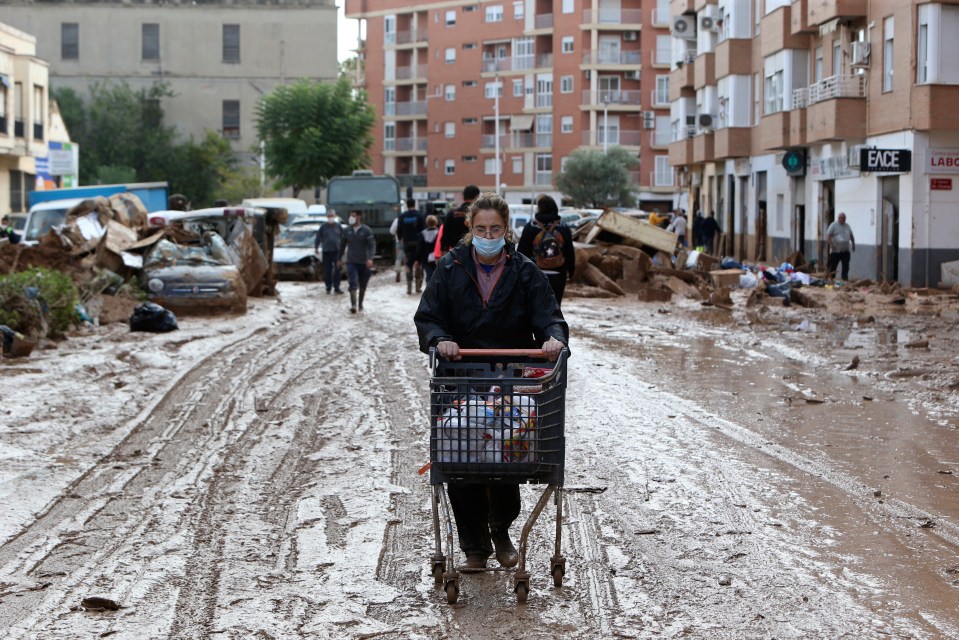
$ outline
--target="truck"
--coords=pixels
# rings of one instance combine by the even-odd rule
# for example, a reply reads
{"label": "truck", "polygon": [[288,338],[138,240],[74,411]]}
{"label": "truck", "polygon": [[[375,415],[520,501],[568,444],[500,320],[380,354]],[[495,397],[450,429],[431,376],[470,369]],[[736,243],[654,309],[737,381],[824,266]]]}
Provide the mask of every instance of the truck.
{"label": "truck", "polygon": [[115,194],[127,192],[134,194],[142,201],[148,212],[162,211],[168,209],[168,184],[163,182],[103,185],[34,191],[29,194],[30,208],[24,230],[23,239],[26,244],[34,244],[53,227],[64,224],[68,212],[74,207],[85,200],[99,196],[109,197]]}
{"label": "truck", "polygon": [[401,210],[400,184],[395,177],[388,175],[374,175],[372,171],[360,170],[353,172],[351,176],[339,176],[331,178],[327,186],[327,208],[335,209],[338,216],[345,219],[351,211],[361,211],[363,223],[369,226],[373,232],[377,242],[377,254],[384,257],[392,257],[395,247],[395,240],[390,233],[390,226]]}

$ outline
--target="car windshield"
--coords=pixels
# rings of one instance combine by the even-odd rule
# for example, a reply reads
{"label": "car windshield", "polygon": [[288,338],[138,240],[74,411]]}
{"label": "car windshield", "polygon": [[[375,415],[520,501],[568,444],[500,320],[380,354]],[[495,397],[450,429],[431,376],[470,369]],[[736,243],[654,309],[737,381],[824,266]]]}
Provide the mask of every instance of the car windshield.
{"label": "car windshield", "polygon": [[391,178],[386,178],[364,177],[366,178],[344,178],[331,181],[328,187],[328,202],[331,203],[352,205],[381,203],[386,204],[397,204],[400,200],[399,188],[397,182]]}
{"label": "car windshield", "polygon": [[68,211],[69,210],[65,209],[54,209],[35,211],[31,214],[29,225],[24,235],[26,240],[37,240],[48,233],[53,227],[64,225]]}
{"label": "car windshield", "polygon": [[276,242],[276,247],[288,247],[305,248],[314,246],[316,235],[316,228],[291,227],[282,232]]}
{"label": "car windshield", "polygon": [[10,217],[11,225],[15,231],[19,232],[23,230],[26,225],[27,220],[26,216],[20,215]]}

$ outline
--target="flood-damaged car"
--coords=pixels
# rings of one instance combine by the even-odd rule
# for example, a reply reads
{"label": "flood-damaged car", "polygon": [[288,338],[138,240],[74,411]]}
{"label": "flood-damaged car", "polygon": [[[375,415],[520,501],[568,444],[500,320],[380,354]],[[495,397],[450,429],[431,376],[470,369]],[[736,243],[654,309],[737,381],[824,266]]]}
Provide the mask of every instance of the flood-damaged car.
{"label": "flood-damaged car", "polygon": [[277,278],[298,280],[317,281],[322,279],[322,263],[314,248],[316,235],[320,228],[319,224],[294,224],[281,231],[274,246],[273,257]]}

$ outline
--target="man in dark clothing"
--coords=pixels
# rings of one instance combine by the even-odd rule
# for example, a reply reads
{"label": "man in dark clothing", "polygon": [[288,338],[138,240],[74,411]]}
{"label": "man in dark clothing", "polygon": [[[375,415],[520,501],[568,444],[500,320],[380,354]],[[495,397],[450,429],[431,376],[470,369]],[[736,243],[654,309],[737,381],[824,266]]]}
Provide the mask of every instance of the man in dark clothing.
{"label": "man in dark clothing", "polygon": [[470,205],[480,194],[479,188],[475,185],[468,185],[463,191],[464,202],[455,209],[448,212],[444,220],[441,241],[441,249],[444,254],[458,244],[468,231],[466,220]]}
{"label": "man in dark clothing", "polygon": [[722,231],[718,223],[715,219],[715,213],[711,211],[709,215],[703,222],[701,232],[702,242],[705,248],[706,253],[714,254],[714,247],[713,247],[715,236]]}
{"label": "man in dark clothing", "polygon": [[0,220],[0,239],[4,238],[8,239],[11,244],[18,244],[21,238],[20,237],[9,223],[9,219],[8,216],[3,216],[2,220]]}
{"label": "man in dark clothing", "polygon": [[344,261],[347,267],[350,297],[351,301],[351,313],[357,313],[357,289],[358,291],[358,309],[362,311],[365,294],[370,275],[376,248],[374,235],[370,227],[362,223],[362,216],[360,211],[351,211],[348,221],[349,226],[343,234],[341,265]]}
{"label": "man in dark clothing", "polygon": [[696,208],[694,215],[692,226],[692,245],[694,249],[698,249],[704,245],[702,238],[702,229],[704,218],[700,210]]}
{"label": "man in dark clothing", "polygon": [[406,202],[408,210],[398,218],[397,236],[403,247],[404,259],[406,266],[406,279],[408,296],[413,294],[414,274],[416,283],[416,292],[418,293],[422,290],[423,272],[421,266],[416,266],[419,235],[425,227],[425,218],[423,213],[417,210],[415,200],[409,198]]}
{"label": "man in dark clothing", "polygon": [[[536,211],[533,222],[524,226],[518,245],[517,250],[535,263],[547,277],[559,305],[561,305],[567,281],[572,279],[575,271],[575,253],[571,232],[568,226],[560,221],[557,204],[554,199],[547,195],[543,195],[537,200]],[[546,255],[558,250],[562,258]]]}
{"label": "man in dark clothing", "polygon": [[314,245],[316,253],[321,252],[326,293],[330,294],[333,289],[338,295],[343,293],[340,287],[341,275],[338,263],[343,237],[343,230],[334,209],[327,209],[327,222],[321,225],[316,234]]}

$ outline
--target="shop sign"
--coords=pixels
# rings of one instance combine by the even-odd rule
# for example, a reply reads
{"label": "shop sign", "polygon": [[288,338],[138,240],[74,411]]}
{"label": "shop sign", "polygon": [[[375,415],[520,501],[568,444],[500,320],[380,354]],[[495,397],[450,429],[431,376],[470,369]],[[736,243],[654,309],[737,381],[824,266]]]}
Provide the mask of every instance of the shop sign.
{"label": "shop sign", "polygon": [[952,191],[952,178],[932,178],[930,185],[932,190]]}
{"label": "shop sign", "polygon": [[860,151],[860,170],[864,172],[879,172],[886,173],[909,172],[911,168],[911,150],[905,149],[888,149],[864,148]]}
{"label": "shop sign", "polygon": [[859,171],[849,166],[847,158],[844,154],[836,157],[822,158],[815,160],[810,163],[809,173],[813,180],[820,181],[859,177]]}
{"label": "shop sign", "polygon": [[940,149],[927,149],[925,167],[926,173],[933,174],[959,174],[959,149],[951,149],[944,148]]}

